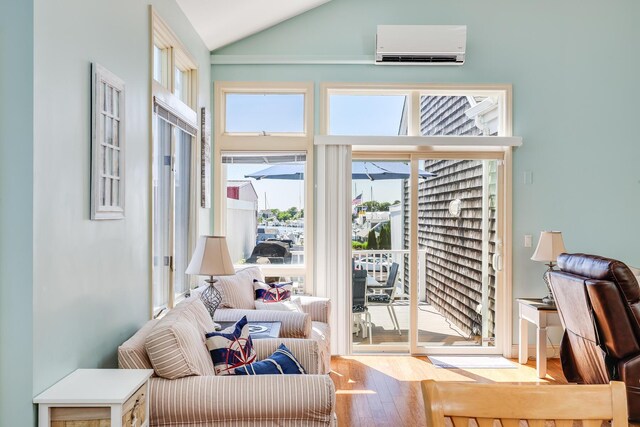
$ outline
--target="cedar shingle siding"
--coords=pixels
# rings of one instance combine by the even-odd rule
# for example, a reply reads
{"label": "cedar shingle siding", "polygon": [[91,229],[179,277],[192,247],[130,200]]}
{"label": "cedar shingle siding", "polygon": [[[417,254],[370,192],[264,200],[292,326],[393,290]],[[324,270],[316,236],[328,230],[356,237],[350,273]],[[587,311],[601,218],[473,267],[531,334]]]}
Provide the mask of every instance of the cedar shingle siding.
{"label": "cedar shingle siding", "polygon": [[[482,301],[482,223],[483,161],[471,160],[427,160],[424,165],[425,170],[436,173],[436,177],[420,180],[418,192],[418,240],[420,249],[426,249],[426,299],[443,315],[468,335],[480,335],[481,320],[475,309]],[[466,97],[442,96],[426,96],[421,99],[421,130],[423,135],[479,135],[481,130],[463,113],[471,107]],[[489,266],[489,304],[488,337],[494,337],[495,307],[495,279],[493,269]],[[489,260],[494,253],[496,223],[494,206],[489,207]],[[496,183],[496,162],[486,162],[491,193],[495,195]],[[453,217],[448,210],[450,202],[460,198],[462,208],[460,217]],[[409,211],[409,188],[405,181],[405,210]],[[405,242],[408,242],[408,218],[405,218]]]}

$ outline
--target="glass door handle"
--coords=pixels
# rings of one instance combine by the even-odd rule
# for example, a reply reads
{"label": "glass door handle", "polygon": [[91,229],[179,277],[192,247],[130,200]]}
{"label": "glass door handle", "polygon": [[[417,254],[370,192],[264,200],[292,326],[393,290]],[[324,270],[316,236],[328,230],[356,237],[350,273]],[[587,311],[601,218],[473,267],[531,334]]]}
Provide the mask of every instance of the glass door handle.
{"label": "glass door handle", "polygon": [[492,265],[494,269],[496,272],[501,271],[502,271],[503,267],[503,259],[501,254],[497,253],[494,253],[492,259]]}

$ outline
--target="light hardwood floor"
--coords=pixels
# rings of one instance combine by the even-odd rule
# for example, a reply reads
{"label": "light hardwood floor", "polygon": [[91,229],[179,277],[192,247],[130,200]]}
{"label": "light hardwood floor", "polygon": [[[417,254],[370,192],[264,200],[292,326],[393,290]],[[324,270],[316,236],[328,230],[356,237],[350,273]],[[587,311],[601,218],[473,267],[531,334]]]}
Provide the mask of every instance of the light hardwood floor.
{"label": "light hardwood floor", "polygon": [[526,365],[519,365],[516,359],[512,361],[518,366],[514,369],[441,369],[432,365],[427,357],[395,356],[375,356],[333,357],[331,377],[336,387],[336,411],[338,418],[338,423],[341,427],[354,426],[391,426],[395,427],[408,426],[425,426],[425,417],[420,384],[420,380],[429,379],[448,381],[468,381],[490,383],[521,383],[566,384],[561,368],[559,359],[550,359],[548,363],[548,373],[546,379],[537,379],[534,359]]}

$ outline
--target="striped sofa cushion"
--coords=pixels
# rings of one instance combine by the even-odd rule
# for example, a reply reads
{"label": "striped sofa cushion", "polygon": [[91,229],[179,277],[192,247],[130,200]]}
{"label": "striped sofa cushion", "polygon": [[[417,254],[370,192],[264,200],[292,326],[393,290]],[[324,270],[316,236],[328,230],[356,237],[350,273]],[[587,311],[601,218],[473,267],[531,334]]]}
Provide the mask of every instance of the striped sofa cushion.
{"label": "striped sofa cushion", "polygon": [[225,308],[230,308],[254,310],[254,292],[253,281],[256,280],[264,281],[264,278],[259,267],[249,267],[239,271],[235,275],[229,276],[220,276],[214,286],[221,292],[222,300],[220,307]]}
{"label": "striped sofa cushion", "polygon": [[335,387],[329,375],[281,375],[190,377],[175,381],[155,377],[149,380],[149,420],[151,426],[202,427],[206,426],[243,427],[253,426],[258,427],[272,426],[285,427],[310,427],[335,426]]}
{"label": "striped sofa cushion", "polygon": [[166,316],[159,320],[145,339],[145,348],[155,372],[158,376],[169,379],[174,379],[194,375],[216,375],[205,344],[205,332],[216,329],[202,302],[197,298],[189,298],[168,312]]}

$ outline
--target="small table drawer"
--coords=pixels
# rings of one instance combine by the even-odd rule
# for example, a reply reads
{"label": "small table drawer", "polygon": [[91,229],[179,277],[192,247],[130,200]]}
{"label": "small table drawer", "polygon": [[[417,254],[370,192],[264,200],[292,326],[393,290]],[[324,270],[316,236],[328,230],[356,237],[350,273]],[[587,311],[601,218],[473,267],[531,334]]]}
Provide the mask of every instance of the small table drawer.
{"label": "small table drawer", "polygon": [[147,386],[145,384],[138,389],[124,404],[123,406],[122,427],[139,427],[145,424],[147,418],[146,409],[146,399],[147,401],[146,390]]}

